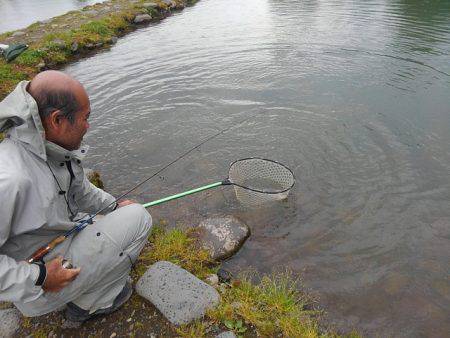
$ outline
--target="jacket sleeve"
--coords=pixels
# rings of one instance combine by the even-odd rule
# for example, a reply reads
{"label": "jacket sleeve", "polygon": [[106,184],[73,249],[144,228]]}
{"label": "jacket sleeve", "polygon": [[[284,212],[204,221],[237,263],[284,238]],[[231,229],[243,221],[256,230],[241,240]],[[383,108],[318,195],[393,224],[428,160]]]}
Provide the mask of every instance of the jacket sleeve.
{"label": "jacket sleeve", "polygon": [[102,213],[105,214],[113,210],[116,206],[114,202],[115,198],[110,194],[101,189],[98,188],[91,183],[86,176],[83,170],[83,176],[81,184],[78,188],[80,190],[76,193],[77,198],[76,202],[79,208],[79,211],[89,213],[95,213],[110,204],[112,205]]}
{"label": "jacket sleeve", "polygon": [[[39,274],[39,267],[24,261],[18,262],[12,258],[4,254],[0,254],[0,301],[25,302],[33,301],[38,298],[43,292],[41,287],[35,285]],[[26,182],[19,179],[5,176],[0,174],[0,252],[2,247],[8,239],[15,220],[18,214],[23,212],[26,205]]]}

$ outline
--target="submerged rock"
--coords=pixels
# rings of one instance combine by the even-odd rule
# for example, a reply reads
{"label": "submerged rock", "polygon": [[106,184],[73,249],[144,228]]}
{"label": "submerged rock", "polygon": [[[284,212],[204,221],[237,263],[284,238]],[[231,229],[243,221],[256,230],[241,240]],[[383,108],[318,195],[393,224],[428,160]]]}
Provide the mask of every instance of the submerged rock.
{"label": "submerged rock", "polygon": [[162,314],[172,323],[176,325],[186,324],[194,320],[201,318],[205,314],[206,310],[214,307],[219,303],[220,297],[217,291],[211,286],[202,281],[187,271],[167,261],[161,261],[152,265],[140,279],[136,285],[136,290],[139,295],[145,298],[155,305]]}
{"label": "submerged rock", "polygon": [[0,310],[0,337],[12,337],[19,328],[20,326],[20,320],[22,316],[18,310],[14,308],[10,308],[8,309]]}
{"label": "submerged rock", "polygon": [[222,216],[218,217],[209,218],[199,224],[200,233],[199,237],[203,247],[210,251],[212,258],[216,260],[221,260],[231,256],[238,251],[250,234],[249,226],[241,222],[237,218],[230,216]]}
{"label": "submerged rock", "polygon": [[150,21],[153,18],[148,14],[140,14],[136,16],[133,21],[136,24],[145,23]]}

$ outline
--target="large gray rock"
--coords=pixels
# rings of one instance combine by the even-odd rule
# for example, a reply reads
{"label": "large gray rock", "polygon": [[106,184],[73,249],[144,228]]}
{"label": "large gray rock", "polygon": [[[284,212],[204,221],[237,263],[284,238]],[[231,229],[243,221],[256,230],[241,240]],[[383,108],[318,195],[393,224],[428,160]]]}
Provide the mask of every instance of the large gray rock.
{"label": "large gray rock", "polygon": [[220,297],[216,290],[187,271],[167,261],[161,261],[152,265],[140,279],[136,285],[136,289],[137,293],[148,300],[172,323],[176,325],[186,324],[196,319],[202,318],[207,309],[213,308],[219,303]]}
{"label": "large gray rock", "polygon": [[14,308],[10,308],[8,309],[0,310],[0,337],[12,337],[17,330],[19,329],[20,325],[20,320],[22,316],[18,310]]}
{"label": "large gray rock", "polygon": [[212,259],[221,260],[231,256],[241,247],[250,234],[249,226],[241,222],[236,218],[232,216],[219,216],[215,217],[209,218],[199,224],[200,233],[199,237],[203,247],[211,252]]}
{"label": "large gray rock", "polygon": [[152,17],[148,14],[139,14],[138,16],[137,14],[133,21],[135,24],[139,24],[144,23],[151,21]]}

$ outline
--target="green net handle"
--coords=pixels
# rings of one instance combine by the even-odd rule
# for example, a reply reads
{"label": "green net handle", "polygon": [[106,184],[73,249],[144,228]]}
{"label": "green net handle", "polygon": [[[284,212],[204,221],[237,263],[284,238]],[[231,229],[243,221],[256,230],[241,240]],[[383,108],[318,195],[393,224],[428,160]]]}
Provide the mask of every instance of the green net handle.
{"label": "green net handle", "polygon": [[206,190],[211,189],[227,183],[221,181],[220,182],[216,182],[211,184],[200,187],[187,191],[177,194],[173,195],[157,200],[147,203],[143,204],[143,207],[146,208],[157,205],[176,199],[189,195],[197,193]]}

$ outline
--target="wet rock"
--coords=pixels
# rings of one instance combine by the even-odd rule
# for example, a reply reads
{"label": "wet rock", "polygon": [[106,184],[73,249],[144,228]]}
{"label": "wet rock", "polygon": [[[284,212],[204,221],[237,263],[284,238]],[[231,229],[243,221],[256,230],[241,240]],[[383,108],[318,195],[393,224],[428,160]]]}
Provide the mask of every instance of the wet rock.
{"label": "wet rock", "polygon": [[20,325],[20,320],[22,316],[18,310],[14,308],[10,308],[8,309],[0,310],[0,337],[12,337],[17,330],[19,329]]}
{"label": "wet rock", "polygon": [[113,44],[117,43],[118,39],[118,37],[114,36],[112,36],[110,40],[111,43]]}
{"label": "wet rock", "polygon": [[229,331],[225,331],[216,336],[216,338],[237,338],[235,334],[233,333],[235,332]]}
{"label": "wet rock", "polygon": [[211,252],[212,259],[221,260],[231,256],[240,248],[248,237],[250,233],[248,226],[232,216],[221,216],[209,218],[199,224],[200,234],[200,239],[203,247]]}
{"label": "wet rock", "polygon": [[140,279],[136,285],[136,289],[137,293],[154,304],[163,315],[172,323],[176,325],[186,324],[196,319],[203,317],[207,309],[212,308],[218,304],[220,297],[216,290],[187,271],[167,261],[161,261],[152,265]]}
{"label": "wet rock", "polygon": [[86,48],[91,50],[95,48],[95,45],[93,43],[89,43],[85,45]]}
{"label": "wet rock", "polygon": [[147,3],[143,3],[143,7],[147,9],[156,9],[160,6],[157,3],[153,2],[145,2]]}
{"label": "wet rock", "polygon": [[139,24],[148,22],[153,18],[148,14],[140,14],[136,16],[133,21],[135,24]]}
{"label": "wet rock", "polygon": [[12,37],[16,37],[25,35],[26,33],[21,31],[17,31],[13,33],[12,36]]}

